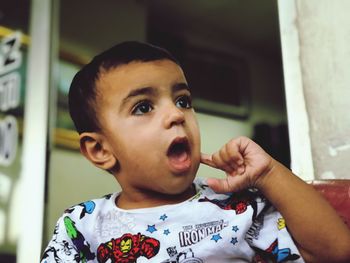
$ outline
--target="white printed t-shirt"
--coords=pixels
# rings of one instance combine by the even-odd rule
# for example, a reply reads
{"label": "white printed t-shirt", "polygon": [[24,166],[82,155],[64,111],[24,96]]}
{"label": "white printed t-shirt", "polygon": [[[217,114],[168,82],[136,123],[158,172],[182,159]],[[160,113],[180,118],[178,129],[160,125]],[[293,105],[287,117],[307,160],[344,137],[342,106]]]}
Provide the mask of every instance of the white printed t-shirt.
{"label": "white printed t-shirt", "polygon": [[195,179],[195,184],[197,195],[181,203],[150,208],[127,210],[120,209],[114,204],[119,192],[101,198],[85,202],[67,209],[57,223],[52,239],[49,243],[42,257],[42,263],[57,262],[162,262],[205,263],[216,262],[304,262],[286,228],[284,220],[278,212],[256,191],[248,190],[228,195],[217,194],[208,187],[203,180]]}

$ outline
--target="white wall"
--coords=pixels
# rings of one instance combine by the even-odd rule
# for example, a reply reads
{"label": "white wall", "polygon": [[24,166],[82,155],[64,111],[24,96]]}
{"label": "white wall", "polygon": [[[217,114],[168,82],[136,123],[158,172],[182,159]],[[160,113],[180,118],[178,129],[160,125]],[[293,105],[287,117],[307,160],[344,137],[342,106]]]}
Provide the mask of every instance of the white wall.
{"label": "white wall", "polygon": [[350,75],[348,70],[350,66],[350,52],[349,48],[350,38],[350,16],[345,10],[350,10],[350,2],[345,0],[334,1],[330,0],[312,1],[297,1],[299,35],[301,40],[300,44],[301,62],[303,77],[303,83],[307,109],[310,121],[310,131],[315,174],[315,178],[345,178],[350,179],[349,169],[350,151],[350,116],[349,112],[350,100]]}

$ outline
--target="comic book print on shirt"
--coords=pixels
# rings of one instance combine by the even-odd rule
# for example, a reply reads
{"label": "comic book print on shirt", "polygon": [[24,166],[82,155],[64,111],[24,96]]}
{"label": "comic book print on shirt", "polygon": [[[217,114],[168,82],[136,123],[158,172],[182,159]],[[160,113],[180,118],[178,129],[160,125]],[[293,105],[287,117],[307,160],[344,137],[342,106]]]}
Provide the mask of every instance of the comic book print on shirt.
{"label": "comic book print on shirt", "polygon": [[217,199],[210,199],[206,197],[202,198],[197,201],[202,202],[209,202],[218,206],[219,207],[224,210],[234,210],[238,216],[238,214],[240,214],[244,213],[249,205],[253,208],[253,213],[252,217],[253,221],[256,217],[257,213],[257,195],[255,192],[247,190],[248,191],[243,191],[239,193],[234,193],[232,194],[226,199],[221,200]]}
{"label": "comic book print on shirt", "polygon": [[79,219],[82,219],[85,215],[86,214],[92,214],[94,210],[96,205],[95,204],[93,201],[86,201],[88,202],[81,203],[77,205],[72,207],[65,210],[65,213],[71,213],[78,207],[82,207],[82,208]]}
{"label": "comic book print on shirt", "polygon": [[195,257],[194,253],[191,248],[185,250],[180,252],[177,252],[176,245],[175,247],[171,247],[167,248],[168,256],[169,254],[170,258],[161,262],[162,263],[204,263],[203,260],[197,257]]}
{"label": "comic book print on shirt", "polygon": [[276,239],[270,246],[269,248],[264,251],[263,250],[259,251],[255,258],[254,257],[254,262],[259,263],[267,263],[273,260],[273,262],[281,263],[283,262],[292,261],[300,258],[300,256],[296,254],[291,253],[291,249],[289,248],[284,248],[280,249],[278,246],[278,240]]}
{"label": "comic book print on shirt", "polygon": [[[293,253],[291,248],[286,246],[291,244],[279,245],[279,239],[284,240],[283,236],[288,235],[284,218],[280,217],[275,217],[269,220],[263,216],[259,215],[253,223],[252,226],[247,233],[246,238],[247,242],[257,251],[257,253],[253,260],[254,263],[261,263],[276,262],[278,263],[294,261],[299,259],[300,255]],[[278,230],[273,232],[276,237],[269,246],[265,249],[263,249],[257,245],[259,242],[261,231],[266,223],[270,223],[269,226],[276,226],[271,229]],[[267,211],[273,207],[267,206],[263,209]],[[266,220],[270,221],[271,222],[266,222]],[[269,235],[273,237],[273,234]]]}
{"label": "comic book print on shirt", "polygon": [[178,233],[178,236],[180,247],[187,247],[191,246],[200,242],[204,239],[209,238],[215,242],[217,242],[221,239],[220,232],[229,225],[228,221],[221,220],[211,221],[203,223],[200,223],[192,225],[186,225],[182,227]]}
{"label": "comic book print on shirt", "polygon": [[143,235],[139,233],[135,235],[127,233],[119,238],[110,240],[109,242],[101,244],[100,245],[97,250],[97,258],[99,263],[103,263],[109,260],[113,263],[115,262],[126,263],[132,263],[137,262],[138,257],[145,257],[149,259],[153,257],[158,253],[160,246],[159,241],[153,238]]}
{"label": "comic book print on shirt", "polygon": [[83,262],[87,261],[85,260],[90,260],[95,258],[95,253],[91,252],[89,243],[85,240],[84,236],[78,230],[75,226],[75,223],[70,217],[66,216],[64,218],[64,222],[68,236],[70,237],[73,243],[79,252],[79,255]]}
{"label": "comic book print on shirt", "polygon": [[71,259],[71,262],[84,263],[90,260],[95,259],[95,254],[91,251],[89,243],[85,239],[81,232],[76,228],[75,223],[70,217],[66,216],[63,219],[65,230],[68,236],[74,245],[74,247],[66,240],[58,240],[56,235],[59,235],[58,228],[59,225],[56,225],[53,238],[49,246],[47,247],[42,256],[42,262],[51,262],[53,261],[48,261],[51,255],[53,256],[54,262],[65,262],[67,258]]}

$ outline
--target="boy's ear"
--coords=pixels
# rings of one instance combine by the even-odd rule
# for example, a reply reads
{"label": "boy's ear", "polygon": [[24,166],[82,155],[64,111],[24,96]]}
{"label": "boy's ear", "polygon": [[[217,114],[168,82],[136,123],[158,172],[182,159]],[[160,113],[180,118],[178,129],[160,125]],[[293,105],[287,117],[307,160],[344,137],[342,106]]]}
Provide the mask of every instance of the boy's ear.
{"label": "boy's ear", "polygon": [[80,135],[80,150],[84,156],[96,166],[102,169],[107,170],[111,170],[116,166],[118,159],[114,156],[113,152],[104,136],[98,133],[94,132],[85,132]]}

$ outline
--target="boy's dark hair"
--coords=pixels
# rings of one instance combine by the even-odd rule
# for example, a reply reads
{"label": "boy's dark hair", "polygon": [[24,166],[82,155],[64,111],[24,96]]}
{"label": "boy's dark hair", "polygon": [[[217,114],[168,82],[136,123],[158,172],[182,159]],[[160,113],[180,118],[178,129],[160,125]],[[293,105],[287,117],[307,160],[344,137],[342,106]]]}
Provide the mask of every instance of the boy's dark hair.
{"label": "boy's dark hair", "polygon": [[80,134],[84,132],[93,132],[100,131],[100,127],[96,112],[97,103],[96,98],[97,93],[96,86],[96,82],[99,78],[102,72],[106,72],[117,67],[134,61],[147,62],[158,60],[167,59],[179,64],[177,60],[165,49],[150,44],[134,41],[127,41],[116,45],[109,49],[94,57],[91,62],[84,66],[74,77],[71,84],[68,97],[69,107],[69,111],[77,131]]}

